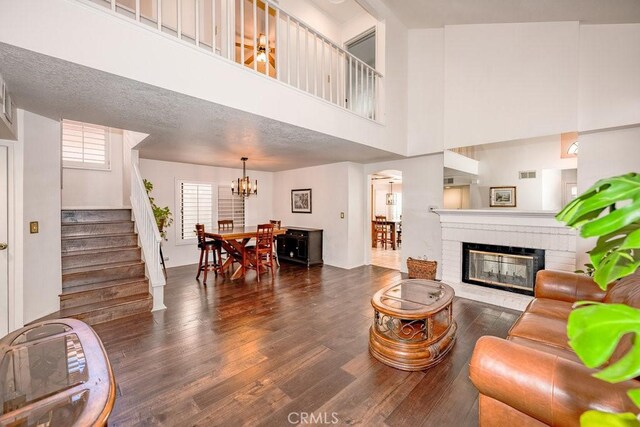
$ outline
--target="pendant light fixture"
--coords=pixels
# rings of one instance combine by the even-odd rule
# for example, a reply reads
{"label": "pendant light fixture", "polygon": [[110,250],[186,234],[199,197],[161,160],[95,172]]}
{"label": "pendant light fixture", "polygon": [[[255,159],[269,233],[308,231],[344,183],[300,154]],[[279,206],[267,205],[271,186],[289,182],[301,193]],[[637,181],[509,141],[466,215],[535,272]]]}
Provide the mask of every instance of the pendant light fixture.
{"label": "pendant light fixture", "polygon": [[253,194],[257,195],[257,179],[252,183],[249,178],[246,174],[246,162],[249,158],[243,157],[240,159],[243,163],[243,171],[242,178],[238,178],[236,182],[232,180],[232,194],[237,195],[243,197],[248,197]]}
{"label": "pendant light fixture", "polygon": [[397,203],[396,195],[397,194],[393,193],[393,181],[391,181],[389,182],[390,186],[390,190],[389,193],[386,194],[386,204],[389,205],[396,205]]}

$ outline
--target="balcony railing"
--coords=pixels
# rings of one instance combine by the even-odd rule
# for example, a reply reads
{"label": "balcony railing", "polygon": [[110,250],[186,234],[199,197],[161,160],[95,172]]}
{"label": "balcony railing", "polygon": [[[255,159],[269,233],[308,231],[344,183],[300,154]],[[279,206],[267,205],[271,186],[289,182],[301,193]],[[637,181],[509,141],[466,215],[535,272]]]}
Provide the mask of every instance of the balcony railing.
{"label": "balcony railing", "polygon": [[113,13],[127,16],[162,33],[170,34],[203,50],[241,64],[255,72],[280,81],[369,119],[379,120],[379,95],[383,75],[301,20],[291,15],[269,0],[89,0],[93,3],[110,8]]}

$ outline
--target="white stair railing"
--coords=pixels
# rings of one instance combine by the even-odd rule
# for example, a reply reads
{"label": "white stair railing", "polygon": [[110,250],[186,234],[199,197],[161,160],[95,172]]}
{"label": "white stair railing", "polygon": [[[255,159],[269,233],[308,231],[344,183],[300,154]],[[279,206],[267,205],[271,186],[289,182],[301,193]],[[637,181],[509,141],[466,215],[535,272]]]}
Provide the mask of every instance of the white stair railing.
{"label": "white stair railing", "polygon": [[153,311],[160,310],[166,308],[164,304],[164,287],[166,283],[160,257],[160,246],[162,238],[158,229],[152,209],[136,160],[132,158],[131,171],[131,198],[132,210],[140,244],[144,256],[147,273],[150,283],[150,292],[153,297]]}
{"label": "white stair railing", "polygon": [[159,32],[172,35],[211,54],[221,56],[256,72],[275,79],[371,120],[380,120],[382,74],[350,53],[309,25],[285,11],[269,0],[79,0],[105,6],[114,14],[128,17]]}

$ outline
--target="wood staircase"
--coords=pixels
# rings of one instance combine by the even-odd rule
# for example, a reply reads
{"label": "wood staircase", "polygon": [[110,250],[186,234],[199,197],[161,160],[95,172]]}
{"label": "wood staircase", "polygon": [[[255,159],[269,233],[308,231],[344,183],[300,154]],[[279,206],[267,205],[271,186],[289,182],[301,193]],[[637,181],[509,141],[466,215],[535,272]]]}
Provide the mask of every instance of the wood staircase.
{"label": "wood staircase", "polygon": [[141,258],[141,249],[138,245],[138,238],[135,232],[130,209],[104,209],[100,210],[62,210],[62,293],[60,297],[60,317],[69,317],[81,320],[91,325],[151,311],[153,299],[149,293],[149,284],[145,274],[145,265]]}

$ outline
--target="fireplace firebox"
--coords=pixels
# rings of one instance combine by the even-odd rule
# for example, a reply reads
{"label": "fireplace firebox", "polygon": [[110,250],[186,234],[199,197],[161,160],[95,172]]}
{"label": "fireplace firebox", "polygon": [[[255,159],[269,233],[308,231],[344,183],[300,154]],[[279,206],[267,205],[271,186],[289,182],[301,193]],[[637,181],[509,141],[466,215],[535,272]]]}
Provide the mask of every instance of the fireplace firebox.
{"label": "fireplace firebox", "polygon": [[467,243],[463,243],[463,255],[462,262],[463,282],[483,286],[529,295],[534,295],[535,276],[537,272],[545,268],[545,250],[536,249]]}

